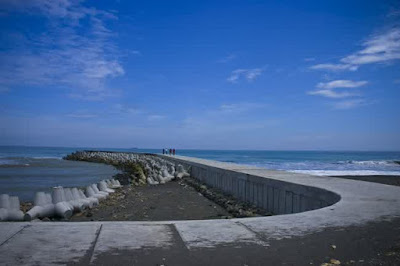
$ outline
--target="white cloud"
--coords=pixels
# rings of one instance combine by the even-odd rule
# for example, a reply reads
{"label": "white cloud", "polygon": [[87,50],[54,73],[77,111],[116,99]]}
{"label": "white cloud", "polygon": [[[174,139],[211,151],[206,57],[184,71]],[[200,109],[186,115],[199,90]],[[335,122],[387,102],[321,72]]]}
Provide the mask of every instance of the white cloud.
{"label": "white cloud", "polygon": [[367,40],[362,43],[363,48],[360,50],[352,54],[341,59],[341,63],[333,64],[330,63],[326,64],[318,64],[310,67],[311,69],[322,70],[332,70],[330,71],[349,70],[354,71],[358,69],[359,66],[367,64],[392,62],[400,59],[400,27],[395,27],[380,33],[370,36]]}
{"label": "white cloud", "polygon": [[256,68],[252,69],[237,69],[231,72],[231,74],[227,79],[228,82],[235,83],[241,78],[245,78],[249,82],[254,80],[262,73],[263,69],[261,68]]}
{"label": "white cloud", "polygon": [[146,118],[150,121],[157,121],[161,120],[165,118],[165,116],[161,115],[150,115]]}
{"label": "white cloud", "polygon": [[86,119],[95,118],[98,116],[96,114],[84,113],[73,113],[71,114],[67,114],[67,117],[82,119]]}
{"label": "white cloud", "polygon": [[219,109],[219,110],[225,113],[238,113],[245,112],[266,107],[266,104],[257,103],[253,103],[243,102],[244,103],[240,103],[222,104]]}
{"label": "white cloud", "polygon": [[329,89],[326,89],[322,90],[318,90],[306,92],[310,95],[314,95],[321,96],[329,98],[345,98],[357,95],[352,93],[346,92],[337,92]]}
{"label": "white cloud", "polygon": [[390,30],[380,34],[375,35],[371,37],[366,41],[363,44],[364,49],[357,52],[342,59],[341,60],[342,62],[355,65],[359,65],[375,63],[384,62],[400,59],[400,28],[394,28]]}
{"label": "white cloud", "polygon": [[325,82],[321,82],[316,85],[317,88],[320,88],[320,90],[308,91],[307,94],[312,95],[320,96],[330,98],[346,98],[355,96],[359,96],[359,94],[347,92],[347,91],[338,92],[333,89],[340,88],[355,88],[363,86],[367,84],[369,82],[365,81],[361,81],[343,80],[333,80],[335,81]]}
{"label": "white cloud", "polygon": [[143,112],[143,111],[137,108],[132,107],[121,104],[116,104],[111,108],[110,113],[115,114],[129,114],[133,115],[142,114]]}
{"label": "white cloud", "polygon": [[335,81],[326,82],[322,82],[317,84],[317,87],[320,88],[325,89],[344,88],[355,88],[363,86],[367,84],[369,82],[365,81],[361,81],[343,80],[333,80]]}
{"label": "white cloud", "polygon": [[235,54],[230,54],[225,57],[218,60],[216,61],[219,63],[227,63],[233,60],[237,57]]}
{"label": "white cloud", "polygon": [[344,110],[348,109],[352,109],[361,106],[369,104],[363,99],[353,99],[351,100],[346,100],[337,102],[333,104],[333,107],[336,109]]}
{"label": "white cloud", "polygon": [[134,55],[138,55],[139,56],[143,54],[139,51],[137,50],[136,50],[130,50],[130,54]]}
{"label": "white cloud", "polygon": [[337,71],[348,70],[352,71],[356,71],[358,68],[358,66],[356,66],[348,64],[318,64],[310,67],[311,69],[318,70],[322,70]]}
{"label": "white cloud", "polygon": [[[124,70],[118,59],[118,52],[112,40],[114,34],[105,26],[104,21],[117,18],[112,13],[84,6],[81,1],[64,0],[60,1],[44,0],[36,0],[22,4],[18,2],[10,1],[6,6],[10,12],[22,12],[43,17],[48,20],[43,31],[32,35],[25,35],[18,33],[18,38],[15,43],[14,47],[9,47],[0,53],[0,83],[5,84],[10,87],[17,85],[31,85],[36,86],[49,85],[71,89],[71,97],[90,100],[100,100],[116,93],[106,85],[107,80],[123,75]],[[9,42],[13,42],[12,34],[6,34]],[[82,19],[86,21],[81,23]]]}

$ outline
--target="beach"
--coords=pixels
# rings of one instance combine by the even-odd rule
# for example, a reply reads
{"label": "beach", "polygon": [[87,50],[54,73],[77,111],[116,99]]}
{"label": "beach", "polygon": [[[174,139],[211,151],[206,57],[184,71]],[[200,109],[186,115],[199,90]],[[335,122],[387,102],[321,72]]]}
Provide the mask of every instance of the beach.
{"label": "beach", "polygon": [[399,176],[385,175],[370,175],[366,176],[331,176],[333,177],[356,180],[363,181],[378,183],[383,184],[396,186],[400,186],[400,174]]}

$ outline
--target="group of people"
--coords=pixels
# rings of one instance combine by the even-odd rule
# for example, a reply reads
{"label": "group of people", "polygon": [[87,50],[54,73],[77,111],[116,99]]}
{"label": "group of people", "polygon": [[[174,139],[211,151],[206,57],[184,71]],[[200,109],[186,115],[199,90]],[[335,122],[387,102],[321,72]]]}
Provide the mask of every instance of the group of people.
{"label": "group of people", "polygon": [[163,149],[163,154],[175,155],[175,149]]}

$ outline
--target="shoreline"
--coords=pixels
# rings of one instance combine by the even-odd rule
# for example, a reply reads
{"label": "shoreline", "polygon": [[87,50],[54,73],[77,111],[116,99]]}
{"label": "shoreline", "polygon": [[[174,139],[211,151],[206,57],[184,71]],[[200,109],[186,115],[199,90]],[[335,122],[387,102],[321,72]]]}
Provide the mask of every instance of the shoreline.
{"label": "shoreline", "polygon": [[400,174],[399,176],[389,175],[359,175],[361,176],[355,175],[347,175],[345,176],[329,176],[332,177],[346,179],[356,180],[360,181],[377,183],[395,186],[400,186]]}
{"label": "shoreline", "polygon": [[[291,214],[249,219],[230,219],[181,221],[171,220],[148,222],[107,222],[103,220],[93,223],[71,223],[59,222],[45,224],[33,223],[28,226],[21,223],[12,224],[15,228],[4,227],[4,232],[10,232],[6,237],[4,253],[11,257],[9,261],[30,261],[39,252],[48,256],[41,261],[54,257],[53,252],[69,246],[65,256],[59,258],[56,262],[63,262],[75,259],[78,265],[85,265],[89,263],[106,265],[135,263],[141,265],[207,265],[235,264],[240,265],[261,265],[267,262],[274,265],[286,264],[301,265],[365,265],[398,265],[400,260],[399,215],[400,187],[380,185],[367,182],[352,182],[339,178],[310,176],[258,169],[248,169],[237,165],[232,170],[232,165],[192,158],[177,158],[175,162],[185,163],[193,177],[200,179],[207,176],[218,179],[228,173],[237,179],[243,177],[250,182],[263,182],[262,178],[270,178],[274,185],[285,184],[284,188],[293,193],[302,193],[302,187],[308,190],[323,189],[327,192],[335,193],[341,197],[341,203],[312,211],[304,210],[299,214]],[[157,186],[127,187],[134,189],[154,189],[166,192],[167,186],[179,185],[180,180]],[[138,209],[133,206],[124,205],[116,193],[116,205],[130,213]],[[179,204],[184,203],[180,195],[168,193],[179,201],[172,208],[186,213]],[[37,245],[32,248],[31,242],[24,242],[28,236],[48,245]],[[146,215],[155,210],[151,205],[146,208],[143,221],[148,221]],[[142,199],[140,195],[132,195],[132,199],[152,203]],[[86,246],[77,252],[76,246],[82,244],[83,239]],[[161,196],[154,194],[154,198],[164,203]],[[189,206],[190,211],[198,209]],[[360,180],[359,176],[350,178]],[[380,176],[373,178],[380,180]]]}
{"label": "shoreline", "polygon": [[[83,151],[74,153],[64,158],[64,160],[93,162],[113,166],[121,172],[114,176],[125,186],[108,199],[93,209],[74,214],[70,221],[146,221],[208,219],[223,219],[272,215],[243,202],[237,201],[228,195],[221,194],[216,190],[190,178],[183,178],[171,177],[170,182],[163,183],[154,186],[147,181],[151,173],[155,181],[162,171],[151,161],[146,161],[135,158],[123,158],[128,153],[113,152]],[[372,182],[396,186],[400,186],[400,176],[379,175],[369,176],[332,176],[338,178]],[[26,211],[32,205],[24,201],[21,208]],[[156,156],[152,154],[141,154],[149,158]],[[139,154],[129,153],[128,154],[137,156]],[[59,219],[51,219],[51,221],[59,221]],[[192,210],[201,208],[198,212]],[[189,197],[191,202],[186,202]],[[186,209],[186,213],[181,211]]]}

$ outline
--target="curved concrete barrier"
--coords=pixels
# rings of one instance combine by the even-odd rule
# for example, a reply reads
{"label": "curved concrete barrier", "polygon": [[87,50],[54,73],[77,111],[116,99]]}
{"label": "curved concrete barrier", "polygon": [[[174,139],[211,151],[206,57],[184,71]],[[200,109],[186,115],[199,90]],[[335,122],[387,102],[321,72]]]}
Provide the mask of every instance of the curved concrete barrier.
{"label": "curved concrete barrier", "polygon": [[[258,174],[245,173],[234,168],[217,167],[222,165],[217,162],[213,162],[212,165],[202,164],[195,161],[191,161],[172,157],[166,157],[177,164],[177,177],[189,176],[186,169],[190,169],[190,176],[210,186],[216,188],[241,200],[252,204],[274,214],[282,214],[297,213],[322,208],[334,204],[340,200],[339,194],[329,191],[325,189],[311,186],[293,183],[290,179],[284,181],[257,175]],[[240,170],[250,170],[249,166],[238,166]],[[273,177],[277,172],[270,176]]]}

